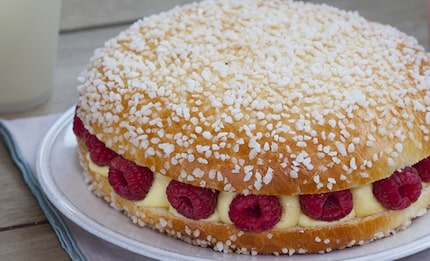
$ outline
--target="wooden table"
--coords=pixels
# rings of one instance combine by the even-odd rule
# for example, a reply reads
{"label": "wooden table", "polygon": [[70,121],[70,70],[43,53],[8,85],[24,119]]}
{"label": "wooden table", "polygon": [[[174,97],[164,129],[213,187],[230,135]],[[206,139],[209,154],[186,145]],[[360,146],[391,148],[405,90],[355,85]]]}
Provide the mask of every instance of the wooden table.
{"label": "wooden table", "polygon": [[[94,49],[101,46],[108,39],[115,36],[139,17],[165,10],[177,4],[182,4],[191,1],[183,0],[170,1],[166,0],[143,1],[139,0],[94,0],[90,1],[82,0],[64,0],[62,6],[61,28],[58,49],[58,55],[52,96],[48,103],[29,111],[14,113],[0,113],[0,118],[10,119],[62,112],[75,104],[77,94],[76,89],[77,77],[86,64]],[[0,145],[0,200],[1,204],[0,219],[0,260],[69,260],[68,254],[61,248],[57,238],[35,200],[23,181],[19,172],[11,160],[5,147]],[[390,24],[411,35],[416,37],[421,44],[428,48],[426,1],[420,0],[363,0],[359,1],[349,0],[316,0],[312,2],[325,2],[348,10],[357,10],[366,18],[386,24]]]}

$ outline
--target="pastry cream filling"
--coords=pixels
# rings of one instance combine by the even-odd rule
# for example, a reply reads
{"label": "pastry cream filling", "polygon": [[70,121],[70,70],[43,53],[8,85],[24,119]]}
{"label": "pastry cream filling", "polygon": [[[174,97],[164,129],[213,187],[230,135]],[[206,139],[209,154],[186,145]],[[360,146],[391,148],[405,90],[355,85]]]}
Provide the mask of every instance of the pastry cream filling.
{"label": "pastry cream filling", "polygon": [[369,216],[376,213],[381,212],[385,209],[374,196],[372,190],[372,184],[367,184],[362,186],[351,189],[352,196],[354,209],[356,216],[361,217]]}
{"label": "pastry cream filling", "polygon": [[[356,217],[362,217],[369,216],[384,211],[384,207],[377,201],[372,192],[372,184],[368,184],[351,189],[353,200],[353,210],[346,216],[340,220],[328,222],[316,220],[305,215],[301,211],[299,200],[299,196],[279,196],[279,200],[282,207],[282,213],[280,221],[275,225],[274,229],[283,229],[296,226],[307,227],[327,226],[345,221],[350,220]],[[173,215],[185,218],[170,205],[165,192],[168,185],[171,179],[161,174],[154,174],[154,181],[145,199],[138,201],[135,204],[142,207],[154,207],[167,208]],[[233,224],[228,215],[230,203],[238,193],[225,192],[221,191],[218,196],[217,205],[213,214],[207,218],[198,221],[220,222],[227,224]],[[107,166],[102,167],[97,165],[92,161],[88,152],[86,156],[89,163],[89,167],[91,171],[107,178],[109,170]]]}
{"label": "pastry cream filling", "polygon": [[144,199],[136,202],[136,205],[143,207],[159,207],[168,208],[170,205],[165,192],[168,185],[171,179],[168,177],[161,175],[154,175],[154,180],[149,192],[148,193]]}

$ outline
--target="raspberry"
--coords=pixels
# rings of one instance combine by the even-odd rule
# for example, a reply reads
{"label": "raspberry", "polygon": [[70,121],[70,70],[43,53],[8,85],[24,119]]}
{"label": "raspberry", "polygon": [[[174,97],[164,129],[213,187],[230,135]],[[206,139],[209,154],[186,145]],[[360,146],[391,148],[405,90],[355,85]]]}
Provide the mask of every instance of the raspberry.
{"label": "raspberry", "polygon": [[99,166],[108,166],[110,162],[113,158],[117,157],[118,155],[117,153],[108,148],[103,144],[104,145],[97,146],[90,150],[90,157],[93,162]]}
{"label": "raspberry", "polygon": [[100,166],[107,166],[112,159],[118,156],[118,154],[112,150],[106,147],[104,143],[99,140],[95,135],[92,135],[88,133],[86,137],[86,142],[85,140],[86,145],[89,150],[91,160],[96,164]]}
{"label": "raspberry", "polygon": [[81,119],[77,116],[76,112],[78,108],[77,106],[75,112],[73,123],[73,131],[77,137],[84,139],[86,145],[90,153],[90,157],[92,161],[96,164],[100,166],[105,166],[109,165],[109,163],[114,157],[118,156],[118,154],[106,147],[104,143],[99,140],[96,136],[89,133],[85,128]]}
{"label": "raspberry", "polygon": [[84,126],[84,125],[81,119],[77,116],[76,111],[78,108],[77,106],[76,108],[73,120],[73,131],[76,136],[80,138],[85,138],[88,132]]}
{"label": "raspberry", "polygon": [[237,195],[232,201],[230,205],[229,214],[230,219],[234,224],[238,228],[245,231],[259,232],[273,228],[279,221],[281,217],[282,209],[277,197],[275,196],[251,195]]}
{"label": "raspberry", "polygon": [[430,157],[428,157],[413,165],[414,168],[417,169],[419,175],[422,181],[426,182],[430,182]]}
{"label": "raspberry", "polygon": [[95,135],[91,134],[90,135],[89,131],[85,137],[85,144],[89,151],[96,147],[101,147],[103,145],[104,147],[104,143],[98,139]]}
{"label": "raspberry", "polygon": [[351,212],[353,208],[352,195],[350,190],[344,190],[340,191],[317,194],[307,195],[300,195],[300,203],[302,212],[306,215],[317,220],[326,221],[333,221],[338,220],[346,216]]}
{"label": "raspberry", "polygon": [[139,166],[130,161],[118,156],[111,161],[109,165],[108,180],[110,184],[118,195],[126,199],[131,200],[140,200],[144,199],[152,185],[154,177],[152,171],[148,168]]}
{"label": "raspberry", "polygon": [[166,190],[167,197],[172,207],[176,209],[179,213],[188,218],[195,220],[203,219],[208,217],[214,213],[216,206],[217,202],[218,192],[207,188],[196,187],[191,185],[172,180],[167,187]]}
{"label": "raspberry", "polygon": [[373,194],[384,207],[393,210],[400,210],[406,208],[418,199],[421,193],[422,187],[421,180],[416,169],[411,167],[407,167],[399,171],[395,171],[390,177],[373,183]]}

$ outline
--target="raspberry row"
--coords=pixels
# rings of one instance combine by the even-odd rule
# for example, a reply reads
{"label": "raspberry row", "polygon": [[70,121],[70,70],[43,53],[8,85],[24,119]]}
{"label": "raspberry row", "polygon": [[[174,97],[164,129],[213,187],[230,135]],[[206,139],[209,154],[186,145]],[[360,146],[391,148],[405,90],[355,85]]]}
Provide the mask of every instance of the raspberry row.
{"label": "raspberry row", "polygon": [[[109,166],[108,180],[114,191],[120,196],[126,199],[135,201],[144,199],[149,191],[154,180],[154,175],[149,168],[139,166],[132,162],[127,160],[108,148],[95,136],[89,133],[85,128],[81,120],[75,115],[73,122],[73,130],[76,136],[84,140],[92,161],[99,166]],[[418,200],[422,190],[422,182],[430,182],[430,156],[413,166],[396,171],[389,177],[372,183],[372,192],[381,205],[388,209],[395,210],[405,209]],[[282,213],[282,207],[277,196],[253,195],[245,195],[237,194],[230,204],[228,215],[233,224],[241,230],[257,232],[271,229],[280,221]],[[180,214],[190,219],[197,220],[208,218],[215,212],[219,191],[194,186],[173,180],[168,185],[166,189],[167,198],[171,206]],[[350,214],[353,208],[353,197],[350,189],[332,192],[299,196],[301,211],[307,216],[319,221],[335,221],[343,218]]]}

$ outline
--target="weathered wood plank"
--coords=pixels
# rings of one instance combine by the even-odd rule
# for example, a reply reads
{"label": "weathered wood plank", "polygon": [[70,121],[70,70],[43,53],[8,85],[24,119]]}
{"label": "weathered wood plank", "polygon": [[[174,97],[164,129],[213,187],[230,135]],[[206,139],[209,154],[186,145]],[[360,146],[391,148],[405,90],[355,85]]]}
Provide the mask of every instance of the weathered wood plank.
{"label": "weathered wood plank", "polygon": [[42,224],[34,226],[21,228],[8,231],[2,231],[0,234],[0,260],[30,260],[34,261],[41,260],[39,261],[52,260],[70,260],[67,254],[60,245],[49,224]]}
{"label": "weathered wood plank", "polygon": [[170,9],[177,5],[182,5],[186,3],[195,2],[192,0],[161,0],[153,1],[131,0],[111,0],[107,1],[103,0],[94,0],[90,1],[84,0],[76,0],[72,1],[62,1],[61,30],[72,30],[84,27],[89,27],[133,21],[145,16]]}
{"label": "weathered wood plank", "polygon": [[5,147],[0,142],[0,164],[1,168],[0,175],[1,182],[0,183],[0,200],[1,204],[0,219],[0,229],[21,224],[33,223],[37,221],[42,221],[46,219],[44,216],[31,192],[29,190],[24,182],[20,173],[12,162]]}

